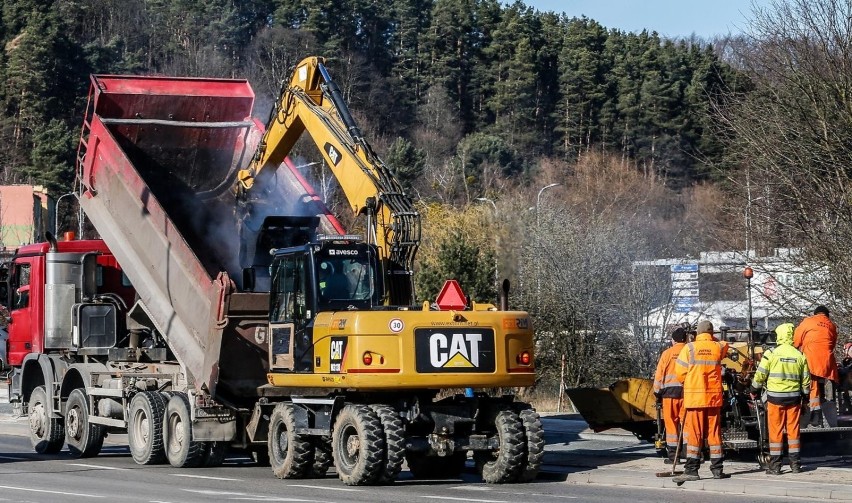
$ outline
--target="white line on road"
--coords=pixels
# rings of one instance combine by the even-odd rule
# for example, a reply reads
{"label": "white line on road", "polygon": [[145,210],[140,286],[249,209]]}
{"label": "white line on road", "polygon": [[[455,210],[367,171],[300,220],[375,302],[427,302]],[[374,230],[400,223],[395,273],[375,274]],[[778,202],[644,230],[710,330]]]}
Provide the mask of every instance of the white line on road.
{"label": "white line on road", "polygon": [[74,496],[94,498],[103,498],[106,496],[87,494],[58,491],[45,490],[21,487],[9,486],[4,485],[0,485],[0,489],[5,489],[21,491],[27,492],[31,492],[62,495],[65,496]]}
{"label": "white line on road", "polygon": [[480,486],[456,486],[454,487],[449,488],[452,489],[459,490],[476,491],[492,491],[492,489],[488,487]]}
{"label": "white line on road", "polygon": [[238,481],[242,482],[242,479],[221,477],[209,476],[198,475],[182,474],[170,474],[173,476],[180,477],[193,478],[213,480],[230,481]]}
{"label": "white line on road", "polygon": [[442,496],[420,496],[423,498],[444,500],[461,501],[479,503],[509,503],[504,500],[495,500],[475,499],[454,497]]}
{"label": "white line on road", "polygon": [[229,500],[267,501],[286,502],[316,502],[316,500],[293,498],[289,498],[261,495],[256,495],[240,492],[227,492],[212,490],[201,490],[183,489],[184,491],[197,494],[210,495],[214,495],[220,497],[228,497]]}
{"label": "white line on road", "polygon": [[91,464],[79,463],[68,463],[68,465],[75,466],[90,468],[100,469],[107,470],[115,470],[122,471],[127,470],[126,468],[114,467],[104,466]]}
{"label": "white line on road", "polygon": [[288,486],[293,487],[297,487],[315,489],[329,490],[333,491],[352,492],[362,492],[362,489],[346,488],[333,487],[319,486],[314,485],[294,484],[288,484]]}

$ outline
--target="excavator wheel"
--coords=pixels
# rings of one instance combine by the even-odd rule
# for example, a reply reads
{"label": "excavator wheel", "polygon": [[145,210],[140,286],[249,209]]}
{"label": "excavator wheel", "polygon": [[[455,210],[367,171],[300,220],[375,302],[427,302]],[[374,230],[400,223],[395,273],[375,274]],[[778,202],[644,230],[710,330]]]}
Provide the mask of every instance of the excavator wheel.
{"label": "excavator wheel", "polygon": [[330,436],[318,436],[316,437],[311,437],[311,442],[314,447],[314,458],[310,476],[313,478],[324,478],[333,463],[332,445]]}
{"label": "excavator wheel", "polygon": [[180,468],[186,467],[190,468],[200,466],[204,460],[206,446],[205,442],[192,440],[192,424],[189,400],[185,393],[177,392],[168,401],[163,422],[163,439],[166,457],[172,466]]}
{"label": "excavator wheel", "polygon": [[340,411],[335,422],[332,437],[334,464],[340,479],[347,485],[365,485],[374,484],[383,473],[385,465],[384,461],[385,443],[381,421],[369,407],[349,404]]}
{"label": "excavator wheel", "polygon": [[393,483],[401,470],[403,462],[405,458],[405,436],[404,425],[398,413],[391,406],[375,404],[370,406],[381,422],[384,434],[385,447],[383,455],[383,462],[384,466],[382,472],[377,480],[378,483],[385,484]]}
{"label": "excavator wheel", "polygon": [[524,433],[526,441],[526,458],[518,480],[522,482],[530,482],[536,479],[539,470],[543,460],[545,443],[544,432],[539,414],[531,407],[527,406],[525,407],[519,407],[516,410],[520,409],[518,413],[524,428]]}
{"label": "excavator wheel", "polygon": [[106,433],[103,425],[89,423],[89,408],[88,399],[83,389],[75,389],[70,394],[66,403],[65,424],[66,443],[72,456],[79,458],[92,457],[98,455],[103,445]]}
{"label": "excavator wheel", "polygon": [[166,407],[166,401],[161,393],[153,391],[138,392],[131,400],[129,407],[128,434],[128,441],[131,454],[136,464],[148,465],[162,463],[165,458],[163,439],[163,418]]}
{"label": "excavator wheel", "polygon": [[505,409],[497,413],[494,423],[499,444],[496,452],[476,452],[473,457],[485,483],[494,484],[509,483],[518,481],[524,468],[527,457],[527,445],[524,430],[524,425],[517,413],[511,410]]}
{"label": "excavator wheel", "polygon": [[44,386],[38,386],[32,392],[28,404],[28,409],[31,443],[36,452],[42,454],[52,454],[60,451],[64,443],[64,424],[61,418],[52,418],[47,416],[47,394]]}
{"label": "excavator wheel", "polygon": [[288,403],[279,403],[274,408],[270,418],[268,446],[269,461],[275,476],[282,479],[303,478],[307,477],[313,465],[314,453],[314,447],[307,436],[296,433],[296,419],[293,405]]}

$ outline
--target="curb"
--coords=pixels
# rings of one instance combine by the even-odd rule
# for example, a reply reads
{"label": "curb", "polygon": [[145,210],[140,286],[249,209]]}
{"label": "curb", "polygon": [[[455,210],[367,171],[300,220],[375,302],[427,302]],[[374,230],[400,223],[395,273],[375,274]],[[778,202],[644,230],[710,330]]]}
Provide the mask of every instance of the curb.
{"label": "curb", "polygon": [[687,482],[679,486],[667,477],[636,476],[635,472],[595,469],[597,470],[567,473],[565,483],[573,485],[591,484],[596,485],[636,487],[655,489],[667,489],[685,491],[704,491],[717,494],[748,495],[767,497],[780,496],[804,499],[842,501],[852,501],[852,493],[848,487],[827,488],[825,484],[795,481],[796,486],[778,485],[781,480],[773,479],[739,478],[735,474],[731,479],[721,480],[707,478],[692,482]]}

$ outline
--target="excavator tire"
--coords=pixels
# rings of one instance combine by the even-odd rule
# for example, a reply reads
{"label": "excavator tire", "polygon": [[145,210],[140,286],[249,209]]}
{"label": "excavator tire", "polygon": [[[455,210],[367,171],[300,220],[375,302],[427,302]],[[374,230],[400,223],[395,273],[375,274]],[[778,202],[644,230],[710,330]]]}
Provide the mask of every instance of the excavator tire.
{"label": "excavator tire", "polygon": [[138,392],[131,400],[129,407],[128,436],[128,441],[131,454],[136,464],[148,465],[162,463],[165,459],[165,453],[163,441],[163,419],[166,407],[166,399],[161,393],[153,391]]}
{"label": "excavator tire", "polygon": [[539,414],[533,408],[525,408],[519,411],[519,417],[523,425],[526,442],[526,459],[524,463],[518,480],[522,482],[530,482],[536,479],[543,460],[545,443],[544,432]]}
{"label": "excavator tire", "polygon": [[370,406],[381,422],[384,433],[385,449],[383,455],[383,469],[376,481],[381,484],[389,484],[394,482],[401,470],[403,462],[405,458],[405,446],[404,425],[401,418],[392,407],[385,405],[381,405],[376,404]]}
{"label": "excavator tire", "polygon": [[313,478],[324,478],[333,463],[333,457],[331,440],[331,436],[319,436],[310,438],[314,448],[314,458],[310,476]]}
{"label": "excavator tire", "polygon": [[306,478],[313,465],[314,455],[314,447],[307,436],[295,433],[296,427],[296,419],[292,404],[286,403],[279,403],[274,408],[270,418],[268,445],[268,452],[270,464],[276,477],[283,479]]}
{"label": "excavator tire", "polygon": [[38,386],[32,392],[28,404],[28,410],[30,430],[30,439],[35,452],[42,454],[52,454],[60,451],[64,443],[64,424],[61,418],[50,418],[47,414],[47,394],[44,386]]}
{"label": "excavator tire", "polygon": [[75,389],[70,394],[66,403],[65,424],[66,443],[72,456],[76,458],[86,458],[98,455],[102,448],[106,433],[103,425],[89,423],[89,408],[88,399],[83,389]]}
{"label": "excavator tire", "polygon": [[505,409],[499,411],[496,415],[494,423],[499,442],[499,446],[496,452],[477,452],[474,457],[477,467],[486,483],[493,484],[509,483],[518,481],[526,461],[526,440],[524,432],[524,426],[518,414],[512,410]]}
{"label": "excavator tire", "polygon": [[374,484],[382,474],[385,466],[384,462],[385,442],[381,421],[369,407],[349,404],[345,406],[338,415],[333,429],[332,440],[334,463],[340,479],[347,485],[367,485]]}
{"label": "excavator tire", "polygon": [[191,468],[200,466],[204,459],[206,442],[192,440],[192,421],[188,396],[184,393],[178,391],[168,401],[163,422],[164,433],[163,438],[166,457],[172,466],[180,468]]}

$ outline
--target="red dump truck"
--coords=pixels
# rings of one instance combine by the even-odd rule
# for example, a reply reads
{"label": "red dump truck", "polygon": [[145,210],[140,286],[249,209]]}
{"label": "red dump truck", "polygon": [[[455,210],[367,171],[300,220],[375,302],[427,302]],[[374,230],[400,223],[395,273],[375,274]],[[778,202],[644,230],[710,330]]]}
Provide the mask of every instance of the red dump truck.
{"label": "red dump truck", "polygon": [[[179,468],[220,464],[229,445],[250,449],[281,478],[322,476],[332,463],[345,484],[392,483],[405,459],[416,476],[458,475],[470,451],[487,482],[512,482],[534,478],[543,455],[543,431],[536,411],[508,396],[438,397],[442,389],[472,385],[482,388],[531,385],[535,376],[532,330],[527,314],[480,304],[450,311],[432,311],[429,305],[388,305],[384,282],[394,276],[410,282],[403,269],[383,274],[381,246],[348,236],[292,165],[266,171],[263,192],[254,191],[248,204],[234,188],[241,171],[271,143],[267,128],[250,118],[254,96],[246,81],[179,78],[94,76],[77,160],[81,205],[101,239],[41,243],[20,249],[10,268],[10,399],[29,414],[33,447],[40,453],[57,452],[66,443],[74,456],[96,456],[108,432],[127,432],[132,456],[141,465],[167,461]],[[335,127],[335,115],[346,108],[339,98],[323,100],[331,78],[315,57],[312,67],[321,71],[306,90],[298,79],[312,74],[300,66],[288,91],[304,97],[304,114],[325,116],[321,133],[296,123],[315,137],[331,131],[324,153],[330,162],[370,148],[362,137],[350,148],[345,127]],[[326,274],[334,269],[358,271],[358,284],[332,299],[325,298]],[[370,208],[382,207],[384,195],[358,185]],[[362,158],[359,165],[381,162],[373,155]],[[287,123],[272,117],[273,129]]]}

